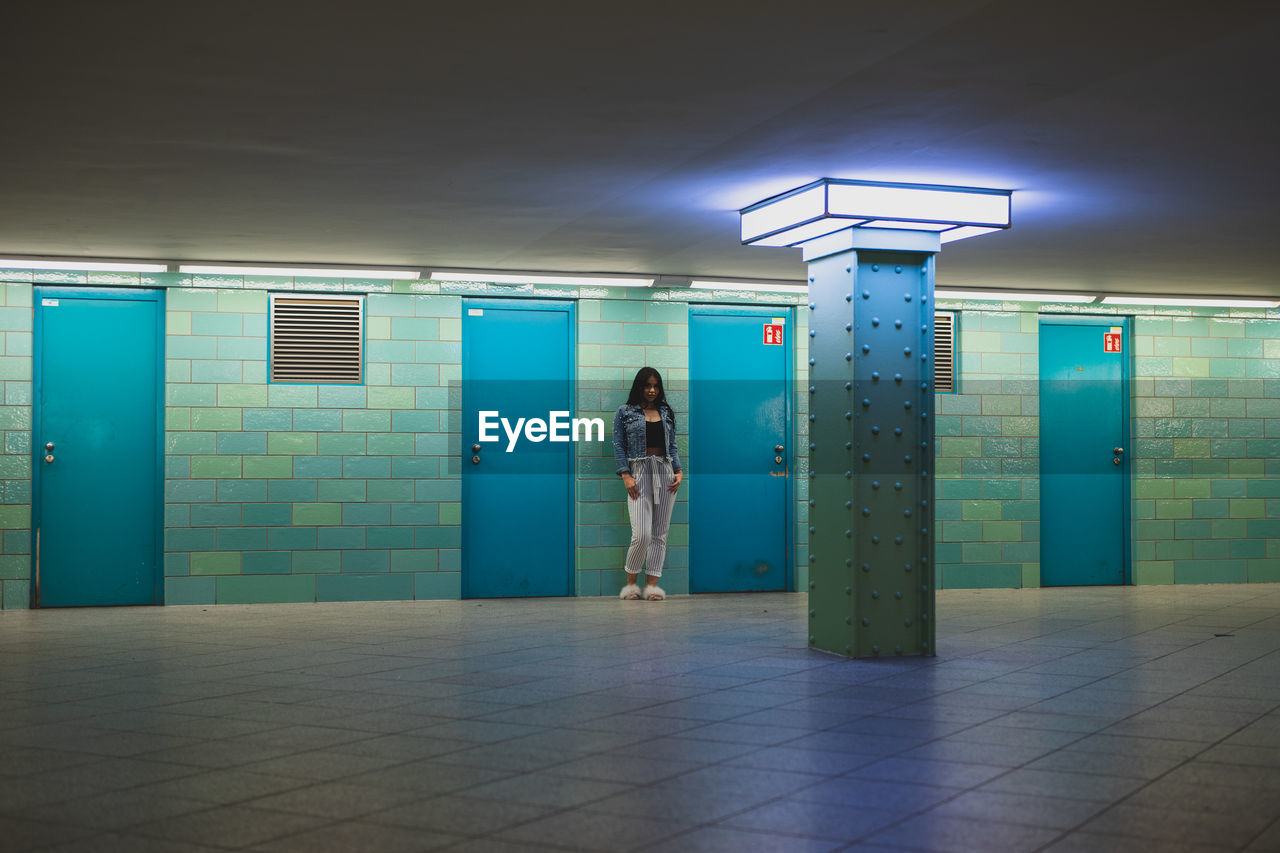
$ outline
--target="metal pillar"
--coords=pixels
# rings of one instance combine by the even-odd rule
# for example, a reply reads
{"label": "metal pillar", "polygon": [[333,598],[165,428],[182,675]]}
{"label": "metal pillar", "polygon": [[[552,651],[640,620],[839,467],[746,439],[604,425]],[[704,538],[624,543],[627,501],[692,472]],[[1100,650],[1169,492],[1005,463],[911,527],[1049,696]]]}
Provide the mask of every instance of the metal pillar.
{"label": "metal pillar", "polygon": [[805,247],[809,281],[810,527],[809,646],[852,657],[934,654],[935,631],[933,459],[933,307],[935,235],[894,239],[852,237],[848,231]]}

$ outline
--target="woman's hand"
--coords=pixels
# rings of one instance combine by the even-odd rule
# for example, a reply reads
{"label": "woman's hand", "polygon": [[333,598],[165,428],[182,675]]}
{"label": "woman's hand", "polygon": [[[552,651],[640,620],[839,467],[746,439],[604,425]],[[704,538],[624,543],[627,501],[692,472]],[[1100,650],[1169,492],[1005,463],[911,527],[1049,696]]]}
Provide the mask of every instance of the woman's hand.
{"label": "woman's hand", "polygon": [[675,471],[669,488],[672,493],[676,493],[683,478],[683,471]]}
{"label": "woman's hand", "polygon": [[625,488],[630,498],[635,499],[639,499],[639,488],[634,478],[628,473],[623,473],[621,476]]}

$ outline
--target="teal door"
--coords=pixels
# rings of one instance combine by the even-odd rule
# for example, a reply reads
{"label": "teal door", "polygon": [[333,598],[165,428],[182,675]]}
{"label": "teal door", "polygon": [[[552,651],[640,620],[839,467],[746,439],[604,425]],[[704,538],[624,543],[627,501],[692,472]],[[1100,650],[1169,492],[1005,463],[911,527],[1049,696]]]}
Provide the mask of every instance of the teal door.
{"label": "teal door", "polygon": [[[514,300],[467,299],[463,301],[462,347],[462,596],[471,598],[569,595],[573,587],[572,515],[573,443],[551,441],[548,432],[535,441],[522,428],[513,445],[499,419],[505,418],[514,431],[520,419],[548,421],[554,412],[572,412],[573,303]],[[498,441],[481,441],[480,413],[490,412],[488,436],[498,436]]]}
{"label": "teal door", "polygon": [[792,317],[790,308],[735,308],[724,306],[691,306],[689,334],[690,359],[689,440],[690,587],[693,592],[781,591],[789,588],[791,574],[788,560],[789,478],[791,457],[789,387]]}
{"label": "teal door", "polygon": [[36,288],[34,336],[34,527],[36,534],[36,602],[40,607],[155,604],[162,602],[161,541],[161,482],[162,376],[160,343],[164,321],[162,292],[142,291]]}
{"label": "teal door", "polygon": [[1040,318],[1041,584],[1047,586],[1122,584],[1126,579],[1127,516],[1129,471],[1128,414],[1128,318]]}

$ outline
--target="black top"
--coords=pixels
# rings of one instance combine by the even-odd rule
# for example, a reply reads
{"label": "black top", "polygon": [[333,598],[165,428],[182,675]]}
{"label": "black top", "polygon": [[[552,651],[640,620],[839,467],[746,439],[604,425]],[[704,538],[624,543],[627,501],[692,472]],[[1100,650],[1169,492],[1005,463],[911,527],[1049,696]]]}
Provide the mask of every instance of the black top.
{"label": "black top", "polygon": [[664,448],[665,446],[663,427],[661,421],[646,421],[646,446],[652,448]]}

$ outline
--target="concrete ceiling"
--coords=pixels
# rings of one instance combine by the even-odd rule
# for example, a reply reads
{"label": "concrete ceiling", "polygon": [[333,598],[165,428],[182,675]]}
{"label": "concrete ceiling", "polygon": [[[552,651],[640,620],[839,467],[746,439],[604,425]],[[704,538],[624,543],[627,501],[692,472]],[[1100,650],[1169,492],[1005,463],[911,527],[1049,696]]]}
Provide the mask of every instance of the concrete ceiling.
{"label": "concrete ceiling", "polygon": [[1280,113],[1277,109],[1280,3],[1268,2],[1033,2],[1029,0],[898,0],[894,2],[495,2],[472,4],[335,0],[99,3],[48,0],[0,4],[5,119],[0,127],[0,254],[699,275],[798,280],[804,273],[798,250],[742,247],[738,241],[737,208],[822,175],[1014,188],[1014,228],[944,247],[938,282],[953,286],[1275,296],[1280,290],[1272,244],[1280,218]]}

